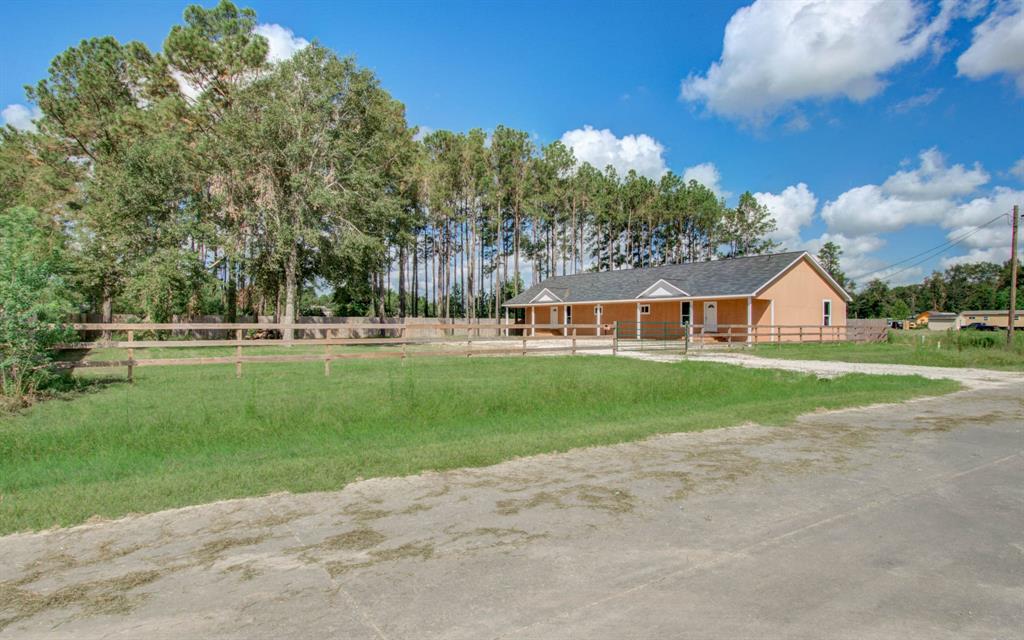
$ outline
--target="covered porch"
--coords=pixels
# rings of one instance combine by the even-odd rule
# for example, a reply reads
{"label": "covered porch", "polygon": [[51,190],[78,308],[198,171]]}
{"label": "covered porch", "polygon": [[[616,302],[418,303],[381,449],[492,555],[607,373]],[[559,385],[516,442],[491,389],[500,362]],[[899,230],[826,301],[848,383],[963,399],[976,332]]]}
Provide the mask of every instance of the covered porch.
{"label": "covered porch", "polygon": [[[599,328],[577,328],[577,335],[608,335],[617,331],[617,336],[648,340],[680,340],[688,330],[692,340],[730,341],[728,334],[747,335],[746,327],[759,326],[767,327],[774,324],[774,304],[772,300],[749,297],[723,297],[712,298],[640,299],[642,300],[566,304],[558,302],[524,305],[512,308],[506,307],[506,321],[511,324],[522,324],[530,327],[527,331],[532,335],[571,335],[568,325],[578,324],[599,325]],[[745,329],[732,331],[740,327]]]}

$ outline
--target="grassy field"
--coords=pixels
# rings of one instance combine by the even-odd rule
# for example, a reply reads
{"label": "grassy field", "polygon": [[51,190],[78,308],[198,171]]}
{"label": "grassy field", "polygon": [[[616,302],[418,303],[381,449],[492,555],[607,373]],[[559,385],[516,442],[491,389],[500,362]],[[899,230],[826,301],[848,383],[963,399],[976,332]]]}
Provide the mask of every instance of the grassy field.
{"label": "grassy field", "polygon": [[91,392],[40,403],[18,415],[0,418],[0,533],[78,523],[95,514],[108,517],[270,492],[336,489],[357,478],[409,474],[425,470],[485,465],[518,456],[625,441],[657,433],[707,429],[751,421],[779,425],[806,411],[897,400],[955,390],[956,383],[918,378],[850,375],[831,380],[780,371],[752,370],[709,363],[656,363],[592,355],[573,358],[453,358],[338,362],[329,378],[318,363],[248,365],[243,379],[235,380],[232,365],[138,369],[135,384],[111,381]]}
{"label": "grassy field", "polygon": [[771,358],[844,361],[849,362],[899,364],[946,367],[967,367],[1024,371],[1024,331],[1015,336],[1014,349],[1005,349],[1006,332],[980,333],[974,332],[951,333],[920,330],[906,331],[890,331],[889,341],[876,343],[843,343],[763,345],[754,348],[755,355]]}

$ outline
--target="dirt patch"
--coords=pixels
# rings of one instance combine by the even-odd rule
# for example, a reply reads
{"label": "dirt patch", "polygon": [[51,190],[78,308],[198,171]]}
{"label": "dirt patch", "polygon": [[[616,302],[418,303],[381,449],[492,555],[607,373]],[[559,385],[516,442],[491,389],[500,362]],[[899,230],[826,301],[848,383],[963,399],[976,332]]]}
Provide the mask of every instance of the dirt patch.
{"label": "dirt patch", "polygon": [[325,567],[332,578],[356,569],[371,567],[383,563],[407,559],[414,559],[427,560],[435,556],[435,545],[429,543],[408,543],[391,549],[373,550],[369,552],[369,559],[355,562],[347,561],[336,561],[327,563]]}
{"label": "dirt patch", "polygon": [[145,598],[145,594],[128,594],[132,590],[155,581],[165,573],[160,570],[145,570],[128,573],[114,578],[71,584],[47,593],[25,589],[16,582],[0,583],[0,612],[4,612],[4,617],[0,617],[0,630],[18,621],[49,610],[78,606],[87,614],[128,614]]}
{"label": "dirt patch", "polygon": [[554,491],[541,491],[528,498],[499,500],[496,504],[496,512],[501,515],[515,515],[522,511],[547,506],[559,509],[575,508],[580,507],[617,514],[633,512],[636,505],[635,495],[624,489],[616,489],[595,485],[577,485]]}
{"label": "dirt patch", "polygon": [[239,577],[242,581],[249,581],[260,576],[263,572],[255,566],[254,562],[246,562],[227,567],[224,571],[226,573],[237,573]]}
{"label": "dirt patch", "polygon": [[949,416],[945,415],[928,416],[924,415],[915,417],[915,426],[904,430],[909,435],[924,433],[939,433],[948,432],[954,429],[974,425],[992,423],[1007,417],[1003,412],[989,412],[981,415]]}
{"label": "dirt patch", "polygon": [[266,540],[267,535],[257,535],[259,536],[239,537],[232,537],[213,540],[206,543],[192,553],[192,557],[200,564],[210,565],[217,561],[226,550],[238,547],[258,544]]}
{"label": "dirt patch", "polygon": [[330,537],[318,544],[307,548],[327,551],[348,550],[363,551],[377,546],[388,539],[382,533],[368,528],[360,528]]}

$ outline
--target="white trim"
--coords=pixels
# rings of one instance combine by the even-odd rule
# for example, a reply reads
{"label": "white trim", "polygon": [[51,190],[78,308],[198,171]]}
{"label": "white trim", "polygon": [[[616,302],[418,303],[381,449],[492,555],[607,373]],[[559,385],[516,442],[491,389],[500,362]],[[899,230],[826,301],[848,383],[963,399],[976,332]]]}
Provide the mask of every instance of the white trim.
{"label": "white trim", "polygon": [[544,304],[552,302],[562,302],[561,298],[556,295],[547,288],[543,288],[530,302],[532,304]]}
{"label": "white trim", "polygon": [[718,309],[717,304],[718,300],[709,300],[704,303],[703,309],[704,313],[701,325],[702,327],[702,333],[707,332],[709,328],[707,321],[707,313],[708,305],[715,305],[714,309],[715,311],[715,320],[714,327],[709,329],[711,333],[717,333],[718,322],[717,313]]}
{"label": "white trim", "polygon": [[800,256],[757,289],[751,295],[756,298],[763,291],[786,274],[794,266],[801,260],[806,258],[811,265],[830,285],[834,289],[841,295],[846,302],[851,302],[852,298],[817,261],[809,253],[805,251]]}
{"label": "white trim", "polygon": [[[728,295],[688,296],[681,296],[670,298],[660,298],[641,301],[648,303],[655,303],[688,300],[695,301],[712,300],[744,299],[756,294],[732,294]],[[636,299],[621,299],[617,300],[581,300],[573,301],[573,304],[606,304],[633,303],[640,302]],[[524,303],[514,304],[504,303],[504,306],[509,306],[515,308],[523,308],[533,306],[545,306],[549,303]]]}
{"label": "white trim", "polygon": [[[682,300],[679,307],[680,313],[680,326],[685,326],[688,324],[692,324],[693,314],[693,302],[689,300]],[[684,322],[683,318],[682,307],[683,304],[688,304],[690,305],[688,322]]]}
{"label": "white trim", "polygon": [[531,323],[530,335],[535,337],[536,313],[536,306],[531,306],[530,311],[531,309],[531,320],[530,325]]}
{"label": "white trim", "polygon": [[747,335],[746,341],[748,344],[752,342],[752,297],[747,297],[746,313]]}
{"label": "white trim", "polygon": [[688,293],[663,279],[660,279],[635,298],[637,299],[645,299],[652,298],[661,299],[677,297],[681,295],[688,296]]}

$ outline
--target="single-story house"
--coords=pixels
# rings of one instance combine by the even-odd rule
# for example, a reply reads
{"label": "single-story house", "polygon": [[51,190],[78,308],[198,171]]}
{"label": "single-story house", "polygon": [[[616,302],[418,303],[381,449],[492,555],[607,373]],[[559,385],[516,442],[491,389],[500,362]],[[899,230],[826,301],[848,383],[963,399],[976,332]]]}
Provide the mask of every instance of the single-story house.
{"label": "single-story house", "polygon": [[953,312],[926,311],[919,315],[917,323],[921,323],[920,316],[926,314],[924,323],[929,330],[942,331],[953,329],[957,327],[958,314]]}
{"label": "single-story house", "polygon": [[[982,323],[991,326],[1002,328],[1008,328],[1009,320],[1009,310],[975,310],[961,311],[959,315],[958,324],[958,328],[966,326],[973,323]],[[1024,311],[1018,309],[1015,314],[1014,321],[1015,327],[1021,327],[1024,322]]]}
{"label": "single-story house", "polygon": [[[782,253],[642,268],[584,273],[550,278],[528,289],[505,303],[506,319],[512,311],[518,322],[528,324],[596,324],[608,327],[617,322],[656,337],[660,326],[698,326],[703,333],[717,333],[723,325],[831,327],[845,326],[850,296],[807,251]],[[580,329],[577,334],[595,333]]]}

